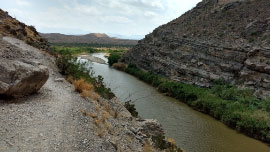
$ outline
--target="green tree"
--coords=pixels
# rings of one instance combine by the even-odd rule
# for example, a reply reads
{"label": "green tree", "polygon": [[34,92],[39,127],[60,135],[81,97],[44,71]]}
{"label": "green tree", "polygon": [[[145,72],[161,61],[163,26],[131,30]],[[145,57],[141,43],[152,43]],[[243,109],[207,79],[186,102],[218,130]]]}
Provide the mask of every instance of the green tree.
{"label": "green tree", "polygon": [[110,54],[110,55],[108,59],[108,62],[111,67],[113,64],[118,62],[118,60],[122,57],[117,53],[114,53]]}

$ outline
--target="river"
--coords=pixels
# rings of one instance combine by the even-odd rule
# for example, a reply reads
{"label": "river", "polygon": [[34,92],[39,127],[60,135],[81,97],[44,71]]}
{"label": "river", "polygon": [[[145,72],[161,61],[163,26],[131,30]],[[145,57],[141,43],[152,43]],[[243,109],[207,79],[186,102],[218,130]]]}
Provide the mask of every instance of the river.
{"label": "river", "polygon": [[[108,65],[96,63],[92,63],[91,67],[92,67],[96,75],[100,75],[104,77],[104,80],[107,86],[111,88],[112,90],[121,101],[126,101],[130,99],[135,102],[136,109],[142,118],[157,119],[162,125],[165,130],[166,136],[174,139],[176,144],[180,147],[184,148],[187,152],[270,152],[270,147],[266,144],[241,134],[236,131],[229,128],[220,122],[207,115],[196,111],[189,107],[185,104],[177,100],[159,93],[155,88],[147,84],[128,74],[109,67]],[[107,60],[102,53],[97,53],[92,55]]]}

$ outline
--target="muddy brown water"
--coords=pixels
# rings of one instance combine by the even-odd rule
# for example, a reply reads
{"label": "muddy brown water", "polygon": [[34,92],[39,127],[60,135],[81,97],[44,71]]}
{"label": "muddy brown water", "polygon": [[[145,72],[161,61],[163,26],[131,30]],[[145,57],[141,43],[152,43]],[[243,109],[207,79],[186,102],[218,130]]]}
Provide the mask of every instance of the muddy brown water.
{"label": "muddy brown water", "polygon": [[[102,75],[107,86],[111,88],[116,95],[122,102],[130,99],[135,102],[136,108],[142,118],[156,119],[161,123],[166,133],[166,137],[173,138],[178,146],[183,148],[189,152],[270,152],[270,147],[264,143],[246,136],[236,131],[229,128],[220,122],[207,115],[196,111],[179,101],[170,97],[165,96],[157,91],[155,88],[126,73],[114,69],[104,64],[92,63],[91,67],[92,67],[96,75]],[[107,60],[102,53],[92,54],[95,56]]]}

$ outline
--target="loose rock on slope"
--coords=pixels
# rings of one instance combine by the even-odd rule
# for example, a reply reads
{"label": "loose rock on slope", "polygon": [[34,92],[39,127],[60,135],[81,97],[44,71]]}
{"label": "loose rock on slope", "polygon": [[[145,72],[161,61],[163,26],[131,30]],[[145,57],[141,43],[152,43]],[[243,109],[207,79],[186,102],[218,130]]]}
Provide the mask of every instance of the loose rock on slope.
{"label": "loose rock on slope", "polygon": [[48,68],[36,62],[33,62],[29,61],[25,62],[0,58],[0,95],[3,95],[9,97],[20,97],[37,92],[45,83],[49,77],[49,73]]}

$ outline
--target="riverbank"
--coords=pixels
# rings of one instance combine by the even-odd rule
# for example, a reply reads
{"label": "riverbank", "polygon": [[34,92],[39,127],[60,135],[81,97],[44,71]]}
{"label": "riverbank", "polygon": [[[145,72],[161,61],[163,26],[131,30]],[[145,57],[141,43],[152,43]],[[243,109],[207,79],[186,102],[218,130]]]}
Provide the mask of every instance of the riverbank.
{"label": "riverbank", "polygon": [[269,100],[261,100],[253,96],[251,90],[240,90],[233,86],[226,84],[221,81],[217,81],[215,86],[210,89],[202,88],[169,80],[166,78],[144,71],[140,70],[134,66],[130,65],[127,67],[126,65],[117,63],[113,67],[121,70],[133,75],[157,88],[159,92],[165,93],[169,96],[173,97],[187,104],[197,110],[210,115],[215,118],[222,121],[225,124],[251,137],[267,142],[269,142],[269,119],[269,108],[268,106]]}
{"label": "riverbank", "polygon": [[[90,113],[83,111],[84,114],[93,118],[96,125],[99,129],[97,134],[102,137],[106,135],[108,139],[115,138],[118,140],[129,140],[129,143],[123,143],[123,145],[129,147],[123,149],[134,151],[145,151],[145,149],[153,149],[150,151],[168,150],[174,152],[181,152],[182,150],[176,147],[172,139],[166,141],[164,134],[165,134],[161,126],[157,121],[153,120],[148,120],[138,119],[131,116],[135,111],[134,106],[128,102],[123,105],[115,96],[111,89],[106,87],[106,85],[104,84],[102,76],[93,77],[93,71],[87,67],[85,63],[79,62],[77,58],[69,55],[60,55],[56,62],[62,74],[66,75],[68,81],[74,85],[77,92],[79,92],[82,97],[89,100],[93,102],[96,108],[96,113]],[[129,126],[133,131],[133,136],[128,133],[125,128]],[[119,123],[118,118],[119,117],[124,119],[120,122],[122,123],[117,126],[112,126]],[[116,119],[112,122],[108,123],[107,121],[109,117]],[[119,131],[122,136],[117,135],[117,138],[114,133],[119,133]],[[142,150],[138,146],[140,142]],[[117,141],[118,144],[121,141]],[[138,145],[134,147],[134,144]],[[121,115],[124,113],[124,116]]]}
{"label": "riverbank", "polygon": [[[30,60],[45,66],[49,69],[49,79],[41,89],[37,93],[17,99],[0,99],[1,114],[0,119],[1,128],[0,133],[0,151],[97,151],[101,152],[132,151],[144,151],[149,148],[152,151],[160,151],[152,138],[152,137],[164,134],[163,130],[158,122],[153,120],[146,120],[134,118],[119,100],[113,94],[110,90],[104,86],[101,77],[96,78],[89,76],[89,71],[80,66],[80,64],[72,64],[72,57],[61,58],[58,54],[56,61],[58,68],[55,64],[55,57],[50,55],[46,52],[37,49],[26,44],[22,41],[14,38],[4,37],[0,37],[0,57],[15,60]],[[162,140],[168,145],[168,141]],[[66,74],[64,77],[60,74]],[[88,81],[93,83],[86,83]]]}

